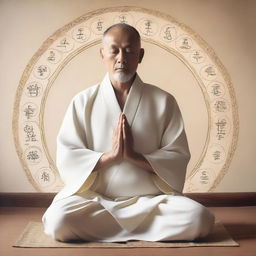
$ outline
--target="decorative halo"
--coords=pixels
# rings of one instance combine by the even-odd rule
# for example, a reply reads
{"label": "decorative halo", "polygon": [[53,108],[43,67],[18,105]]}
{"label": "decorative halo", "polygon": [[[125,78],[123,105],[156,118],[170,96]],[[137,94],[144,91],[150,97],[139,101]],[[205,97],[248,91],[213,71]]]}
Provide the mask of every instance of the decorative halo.
{"label": "decorative halo", "polygon": [[221,180],[227,171],[236,147],[239,127],[236,100],[230,77],[219,59],[214,52],[201,37],[194,32],[187,26],[177,21],[170,16],[153,10],[128,6],[130,7],[116,7],[96,10],[80,17],[58,30],[45,41],[29,62],[24,71],[16,93],[13,116],[13,134],[17,153],[28,178],[37,191],[58,192],[63,186],[56,167],[47,147],[44,129],[44,110],[48,94],[56,78],[65,65],[75,56],[93,46],[99,44],[104,30],[109,26],[116,23],[127,23],[136,27],[140,33],[143,41],[156,45],[179,58],[189,69],[197,81],[203,94],[207,109],[209,123],[205,146],[199,160],[189,175],[186,179],[185,192],[205,192],[213,190]]}

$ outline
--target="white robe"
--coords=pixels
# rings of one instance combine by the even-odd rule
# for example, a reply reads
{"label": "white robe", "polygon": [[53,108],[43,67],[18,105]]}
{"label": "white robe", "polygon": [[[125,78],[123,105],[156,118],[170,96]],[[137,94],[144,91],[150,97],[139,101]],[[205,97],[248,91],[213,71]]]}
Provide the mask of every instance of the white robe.
{"label": "white robe", "polygon": [[[45,232],[49,234],[53,232],[50,227],[61,220],[52,222],[56,215],[56,207],[65,208],[65,216],[81,211],[88,218],[88,212],[92,211],[89,216],[101,216],[101,221],[105,219],[109,224],[112,217],[112,226],[117,225],[115,234],[102,236],[96,231],[101,227],[92,225],[94,231],[77,231],[82,224],[76,224],[76,228],[72,227],[74,238],[104,241],[120,241],[132,239],[150,240],[151,241],[171,239],[192,239],[209,231],[212,224],[207,226],[207,231],[198,230],[182,236],[185,230],[192,229],[187,227],[177,235],[175,230],[169,231],[164,235],[160,236],[156,228],[156,220],[158,228],[169,218],[167,213],[176,210],[170,204],[174,195],[181,195],[184,184],[187,164],[190,158],[189,150],[181,114],[175,98],[168,93],[152,85],[143,83],[137,74],[133,83],[124,106],[123,112],[126,116],[132,130],[135,151],[143,154],[153,168],[154,173],[142,169],[126,161],[92,172],[102,154],[111,150],[113,131],[117,125],[118,119],[121,111],[108,75],[107,73],[102,82],[79,93],[73,98],[67,110],[57,138],[57,167],[66,186],[56,195],[53,203],[44,216]],[[152,214],[163,205],[167,205],[167,210],[160,212],[163,217],[159,222],[156,215],[152,220]],[[59,240],[72,239],[71,235],[63,235]],[[190,218],[183,217],[183,223],[191,222]],[[208,214],[206,219],[213,221],[212,215]],[[193,200],[178,196],[187,202]],[[137,232],[143,228],[148,231]],[[96,206],[95,211],[88,210]],[[74,227],[76,221],[72,216]],[[150,226],[146,229],[145,223]],[[196,203],[198,207],[204,209]],[[97,211],[102,214],[97,215]],[[87,229],[91,225],[87,224]]]}

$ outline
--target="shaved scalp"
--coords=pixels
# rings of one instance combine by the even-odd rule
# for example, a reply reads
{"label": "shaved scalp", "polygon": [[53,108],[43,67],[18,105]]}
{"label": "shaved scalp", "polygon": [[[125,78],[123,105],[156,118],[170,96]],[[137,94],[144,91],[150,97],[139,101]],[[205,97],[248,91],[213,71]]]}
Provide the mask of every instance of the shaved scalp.
{"label": "shaved scalp", "polygon": [[103,34],[103,41],[104,39],[109,33],[110,32],[115,29],[120,28],[118,29],[122,30],[132,33],[135,37],[137,41],[138,39],[138,41],[140,45],[141,39],[140,35],[139,33],[136,28],[135,28],[132,26],[125,23],[119,23],[115,24],[106,29]]}

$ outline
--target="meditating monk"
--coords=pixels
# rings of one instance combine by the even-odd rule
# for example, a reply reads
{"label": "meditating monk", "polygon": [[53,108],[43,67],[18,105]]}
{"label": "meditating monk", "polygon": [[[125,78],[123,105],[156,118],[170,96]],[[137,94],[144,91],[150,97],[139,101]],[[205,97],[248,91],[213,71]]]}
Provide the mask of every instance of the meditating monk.
{"label": "meditating monk", "polygon": [[208,235],[214,224],[214,217],[210,211],[200,204],[186,197],[182,194],[187,166],[190,156],[184,125],[180,110],[174,97],[156,86],[144,83],[136,72],[138,65],[142,61],[144,53],[138,31],[132,26],[125,24],[115,24],[107,29],[103,36],[100,54],[103,61],[106,66],[107,72],[102,82],[86,89],[76,95],[69,105],[57,137],[57,155],[56,163],[61,177],[66,186],[57,194],[52,203],[43,216],[45,232],[54,239],[61,241],[81,240],[92,241],[112,242],[133,240],[156,241],[179,240],[192,240]]}

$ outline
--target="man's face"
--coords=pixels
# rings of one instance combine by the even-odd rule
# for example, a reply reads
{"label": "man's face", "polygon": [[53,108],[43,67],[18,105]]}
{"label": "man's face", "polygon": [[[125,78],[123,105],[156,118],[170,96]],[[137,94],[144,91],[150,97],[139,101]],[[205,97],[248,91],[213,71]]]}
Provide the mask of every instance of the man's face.
{"label": "man's face", "polygon": [[136,35],[131,31],[122,29],[117,27],[110,30],[104,38],[102,47],[100,52],[103,60],[106,66],[108,72],[110,76],[111,80],[118,81],[124,83],[130,80],[134,75],[137,69],[138,64],[140,63],[143,57],[144,50],[140,48],[140,43],[136,37]]}

